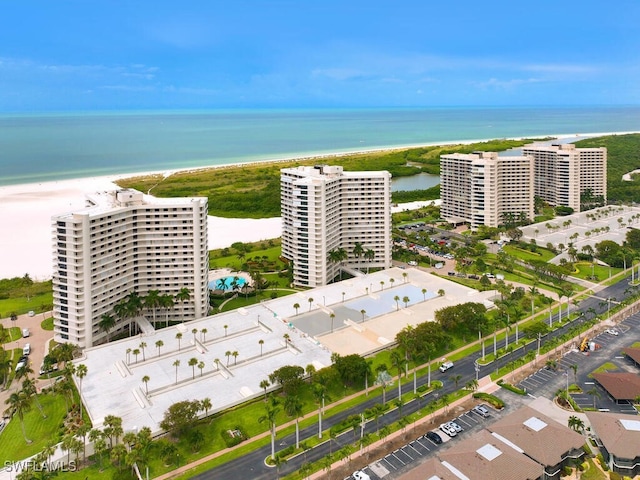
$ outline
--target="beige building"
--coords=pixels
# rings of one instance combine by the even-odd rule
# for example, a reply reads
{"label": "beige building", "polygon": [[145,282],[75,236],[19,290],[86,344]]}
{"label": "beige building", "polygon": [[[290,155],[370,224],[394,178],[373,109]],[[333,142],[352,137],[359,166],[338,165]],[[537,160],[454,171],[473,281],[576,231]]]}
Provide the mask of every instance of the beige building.
{"label": "beige building", "polygon": [[[97,326],[104,315],[112,315],[116,322],[110,334],[130,328],[137,321],[132,318],[123,318],[114,312],[114,307],[133,291],[143,298],[149,291],[157,290],[160,295],[170,295],[176,302],[171,308],[157,309],[162,320],[183,321],[205,316],[208,312],[207,198],[183,198],[161,199],[148,196],[134,190],[119,190],[88,195],[85,209],[52,217],[53,248],[53,311],[55,340],[61,342],[69,342],[82,347],[89,347],[106,340],[106,333]],[[188,301],[175,300],[176,295],[184,288],[189,289],[190,297]],[[150,320],[152,312],[147,309],[146,313]]]}
{"label": "beige building", "polygon": [[577,148],[572,143],[547,146],[527,146],[522,149],[524,155],[528,155],[534,158],[534,193],[550,204],[556,206],[566,206],[571,208],[576,212],[581,211],[581,194],[590,189],[593,196],[602,196],[605,205],[606,203],[607,191],[607,152],[606,148]]}
{"label": "beige building", "polygon": [[[310,166],[281,169],[282,255],[293,263],[293,283],[300,286],[315,287],[325,285],[337,277],[341,268],[351,268],[363,270],[370,268],[388,268],[391,264],[391,174],[385,171],[371,172],[345,172],[341,166]],[[340,262],[329,261],[330,252],[343,249],[347,257]],[[361,251],[355,247],[360,245]]]}
{"label": "beige building", "polygon": [[441,217],[452,223],[469,223],[473,228],[482,225],[496,227],[504,223],[508,216],[517,221],[527,219],[534,220],[534,198],[533,191],[534,179],[533,158],[525,156],[508,156],[500,157],[496,152],[476,152],[471,154],[454,154],[441,156]]}

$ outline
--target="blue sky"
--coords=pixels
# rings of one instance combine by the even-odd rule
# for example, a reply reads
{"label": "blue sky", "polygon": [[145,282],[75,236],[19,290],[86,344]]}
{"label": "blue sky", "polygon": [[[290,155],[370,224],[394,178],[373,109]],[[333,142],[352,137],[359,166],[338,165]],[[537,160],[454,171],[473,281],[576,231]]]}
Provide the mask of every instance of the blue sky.
{"label": "blue sky", "polygon": [[580,0],[521,2],[508,1],[360,0],[205,1],[3,0],[0,4],[0,112],[33,111],[132,109],[251,108],[416,106],[589,105],[640,104],[640,3],[636,0]]}

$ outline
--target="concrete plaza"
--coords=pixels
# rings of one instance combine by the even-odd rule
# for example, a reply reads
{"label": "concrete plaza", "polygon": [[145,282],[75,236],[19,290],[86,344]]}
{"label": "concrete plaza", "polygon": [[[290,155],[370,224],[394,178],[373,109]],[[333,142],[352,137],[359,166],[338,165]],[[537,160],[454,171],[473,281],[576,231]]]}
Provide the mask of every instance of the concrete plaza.
{"label": "concrete plaza", "polygon": [[[314,366],[318,369],[330,365],[331,352],[365,354],[383,347],[393,341],[397,332],[406,326],[433,320],[435,310],[471,300],[491,305],[490,299],[495,292],[479,292],[417,269],[392,268],[387,270],[360,276],[326,286],[263,302],[255,305],[161,329],[85,350],[83,357],[74,363],[86,364],[88,372],[81,385],[81,393],[94,426],[100,427],[106,415],[122,417],[125,432],[148,426],[156,434],[165,411],[178,401],[210,399],[212,404],[209,413],[223,410],[264,394],[259,384],[274,371],[284,365]],[[192,358],[203,364],[203,368],[189,364]],[[141,345],[144,341],[146,345],[143,355]]]}

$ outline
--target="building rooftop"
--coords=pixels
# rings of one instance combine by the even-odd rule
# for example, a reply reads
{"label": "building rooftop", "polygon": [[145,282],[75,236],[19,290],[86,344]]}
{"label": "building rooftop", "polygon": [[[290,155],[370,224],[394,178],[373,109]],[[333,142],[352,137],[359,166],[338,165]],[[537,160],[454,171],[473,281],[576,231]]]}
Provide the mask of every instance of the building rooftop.
{"label": "building rooftop", "polygon": [[[343,355],[353,353],[364,354],[392,342],[396,334],[406,326],[433,320],[435,310],[467,301],[487,302],[492,292],[479,292],[417,269],[392,268],[286,296],[264,301],[259,304],[161,329],[142,335],[86,349],[83,358],[75,361],[87,365],[88,374],[82,381],[82,395],[93,423],[98,428],[107,414],[122,417],[125,431],[147,426],[157,433],[165,411],[177,401],[210,398],[213,405],[211,412],[220,411],[262,394],[259,383],[275,370],[285,365],[313,365],[318,369],[331,364],[330,356],[333,351]],[[204,363],[203,370],[188,365],[192,358]],[[393,301],[396,295],[411,299],[407,304]],[[285,344],[283,334],[288,334],[292,342]],[[227,356],[226,352],[238,352],[237,357]],[[132,352],[136,349],[141,350],[136,359]],[[443,296],[436,295],[439,289],[446,291]],[[146,384],[141,381],[144,376],[150,377]],[[180,343],[176,337],[178,333],[183,334]],[[163,345],[158,349],[155,343],[160,341]],[[146,343],[143,355],[140,345]],[[198,330],[194,339],[193,328]]]}
{"label": "building rooftop", "polygon": [[604,412],[591,412],[587,411],[586,415],[593,429],[609,453],[621,459],[633,459],[640,456],[640,421],[638,416]]}
{"label": "building rooftop", "polygon": [[486,430],[483,430],[453,446],[448,450],[440,452],[438,456],[444,465],[451,470],[450,466],[469,480],[531,480],[538,479],[543,473],[542,466],[507,444],[499,440]]}
{"label": "building rooftop", "polygon": [[632,400],[640,396],[640,376],[636,374],[628,372],[612,373],[594,373],[592,376],[611,396],[614,400]]}
{"label": "building rooftop", "polygon": [[624,349],[623,350],[623,354],[624,353],[638,364],[640,364],[640,347],[628,347]]}
{"label": "building rooftop", "polygon": [[564,456],[572,450],[581,448],[584,443],[583,436],[534,409],[527,406],[524,406],[487,427],[492,433],[507,440],[522,450],[525,454],[541,464],[547,466],[553,466],[561,462]]}

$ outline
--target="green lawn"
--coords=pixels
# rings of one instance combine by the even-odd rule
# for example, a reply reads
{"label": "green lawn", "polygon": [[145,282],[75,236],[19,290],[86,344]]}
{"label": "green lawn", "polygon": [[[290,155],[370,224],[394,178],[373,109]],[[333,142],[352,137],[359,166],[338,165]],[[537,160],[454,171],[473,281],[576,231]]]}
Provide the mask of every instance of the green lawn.
{"label": "green lawn", "polygon": [[47,416],[44,420],[35,402],[33,402],[31,409],[25,414],[24,421],[26,434],[29,439],[34,441],[30,444],[26,444],[22,433],[20,420],[17,416],[9,422],[0,437],[0,463],[9,460],[15,461],[24,459],[41,451],[51,438],[57,441],[61,423],[66,413],[65,400],[60,396],[51,393],[37,396]]}
{"label": "green lawn", "polygon": [[0,301],[0,318],[9,318],[12,312],[16,312],[18,315],[33,311],[37,313],[42,311],[53,303],[53,293],[49,292],[30,297],[28,301],[26,297],[2,299]]}
{"label": "green lawn", "polygon": [[53,317],[48,317],[50,318],[47,318],[41,322],[41,328],[44,330],[49,331],[53,331],[54,325],[53,321]]}
{"label": "green lawn", "polygon": [[538,246],[535,253],[530,251],[523,248],[518,247],[511,245],[503,245],[503,251],[508,254],[512,256],[525,261],[528,260],[539,260],[547,262],[556,256],[556,254],[550,250]]}
{"label": "green lawn", "polygon": [[596,369],[591,372],[587,377],[592,378],[592,375],[596,373],[602,373],[611,372],[619,370],[618,366],[615,364],[611,362],[607,362],[602,365]]}

